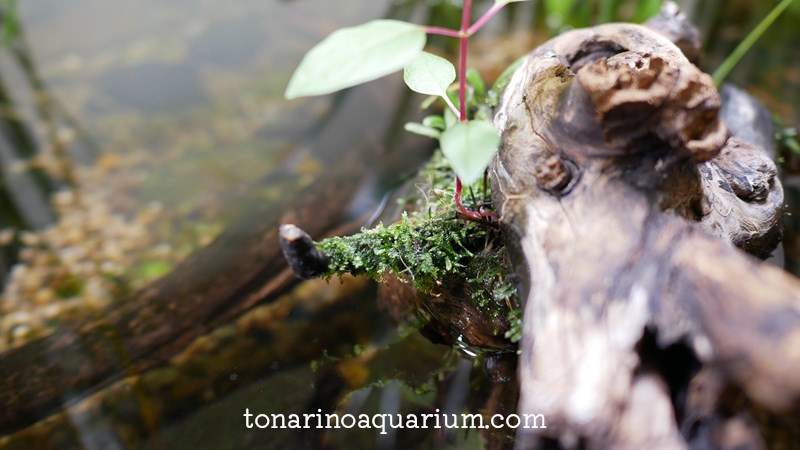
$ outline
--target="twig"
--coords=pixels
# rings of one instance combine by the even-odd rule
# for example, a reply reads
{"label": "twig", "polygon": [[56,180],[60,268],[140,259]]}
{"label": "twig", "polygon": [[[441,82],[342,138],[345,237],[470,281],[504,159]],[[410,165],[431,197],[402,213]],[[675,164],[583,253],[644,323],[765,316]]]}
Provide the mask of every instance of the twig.
{"label": "twig", "polygon": [[294,225],[289,224],[285,224],[280,227],[279,235],[280,237],[280,244],[285,257],[296,275],[300,278],[305,279],[309,279],[316,278],[322,275],[327,271],[329,264],[329,259],[324,253],[320,252],[313,241],[307,233]]}

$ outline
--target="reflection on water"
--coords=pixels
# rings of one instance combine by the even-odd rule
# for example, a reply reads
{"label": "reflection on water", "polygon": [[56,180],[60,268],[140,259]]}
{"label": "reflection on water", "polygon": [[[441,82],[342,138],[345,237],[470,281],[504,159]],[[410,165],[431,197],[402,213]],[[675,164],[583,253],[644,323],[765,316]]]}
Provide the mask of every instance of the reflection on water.
{"label": "reflection on water", "polygon": [[[7,98],[14,114],[25,115],[18,121],[8,121],[0,145],[7,196],[3,225],[39,231],[55,221],[59,222],[42,236],[24,232],[16,237],[28,244],[0,309],[6,313],[0,328],[0,350],[46,331],[44,325],[67,313],[77,315],[99,308],[124,293],[143,286],[166,273],[198,247],[208,244],[224,226],[257,202],[267,202],[284,195],[288,176],[305,185],[323,169],[312,154],[298,154],[293,150],[315,121],[330,110],[331,100],[314,100],[287,106],[280,98],[288,73],[302,55],[303,50],[335,27],[383,14],[387,4],[373,1],[367,7],[346,1],[333,8],[329,1],[295,6],[277,2],[245,2],[232,9],[223,2],[113,2],[85,0],[78,8],[65,10],[55,2],[24,3],[21,15],[25,28],[18,45],[0,61],[15,88]],[[54,117],[52,126],[31,106],[40,75],[47,80],[47,98],[61,100],[69,108],[40,108]],[[96,143],[103,150],[96,162],[81,149]],[[41,64],[29,69],[19,60],[30,51]],[[293,173],[276,170],[282,159],[295,159]],[[10,248],[5,266],[15,263],[17,254]],[[51,199],[51,193],[71,185],[68,189]],[[40,131],[38,126],[51,126],[55,130]]]}
{"label": "reflection on water", "polygon": [[[4,224],[21,230],[7,239],[24,245],[3,297],[0,400],[3,405],[0,448],[65,447],[114,448],[145,445],[156,448],[238,444],[245,447],[299,440],[296,432],[277,438],[243,429],[240,416],[246,407],[289,413],[315,407],[336,410],[350,390],[397,377],[404,380],[393,392],[407,391],[414,409],[434,401],[440,375],[446,377],[455,354],[412,333],[400,336],[375,308],[373,286],[357,281],[343,284],[307,283],[296,289],[279,258],[274,232],[287,210],[298,223],[315,222],[321,235],[341,222],[354,231],[390,185],[411,172],[430,151],[429,145],[393,128],[417,108],[395,78],[336,96],[287,104],[280,99],[288,74],[308,47],[334,28],[387,14],[409,15],[414,7],[388,7],[388,2],[249,2],[232,9],[223,2],[84,2],[77,12],[50,1],[23,6],[24,32],[50,95],[68,105],[55,127],[59,145],[14,144],[31,151],[16,158],[29,166],[19,173],[43,180],[38,189],[22,189],[15,202],[28,215]],[[21,374],[15,369],[28,363],[40,368],[36,374]],[[41,218],[31,220],[38,204],[25,196],[37,193]],[[301,440],[318,445],[325,436],[306,435]],[[71,164],[67,172],[57,164],[66,154]],[[22,124],[34,128],[42,121],[28,117]],[[0,70],[15,71],[7,60]],[[467,391],[463,379],[456,390]],[[89,317],[91,327],[79,325]]]}
{"label": "reflection on water", "polygon": [[[408,97],[397,76],[329,97],[287,103],[281,99],[286,80],[305,51],[331,30],[386,15],[453,26],[459,15],[449,2],[422,1],[306,0],[173,0],[43,0],[20,3],[23,35],[13,46],[0,51],[0,177],[0,269],[4,289],[0,312],[0,448],[84,447],[89,448],[272,448],[301,443],[311,447],[378,447],[509,446],[508,432],[449,434],[407,429],[385,437],[367,429],[338,432],[245,429],[243,410],[284,414],[322,411],[428,413],[435,411],[510,412],[516,407],[515,361],[509,354],[465,360],[446,347],[431,344],[413,330],[397,330],[376,307],[374,285],[361,281],[296,283],[280,259],[275,232],[279,223],[290,220],[319,235],[356,231],[386,192],[414,170],[430,151],[429,144],[401,132],[396,126],[417,112],[418,97]],[[546,22],[532,5],[524,3],[498,19],[493,32],[477,39],[474,65],[494,74],[547,33],[531,34],[529,24]],[[793,119],[767,75],[752,68],[737,81],[759,80],[758,94]],[[719,55],[718,40],[711,37],[711,62]],[[726,34],[707,23],[708,35]],[[18,367],[37,367],[37,372],[20,373]],[[797,47],[775,45],[779,53]],[[788,68],[790,84],[797,65]]]}

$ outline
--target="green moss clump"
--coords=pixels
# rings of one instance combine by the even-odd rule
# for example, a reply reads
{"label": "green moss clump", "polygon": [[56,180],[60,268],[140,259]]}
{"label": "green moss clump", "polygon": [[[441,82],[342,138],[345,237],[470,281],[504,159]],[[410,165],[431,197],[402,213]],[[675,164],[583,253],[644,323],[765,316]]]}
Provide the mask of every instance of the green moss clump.
{"label": "green moss clump", "polygon": [[505,337],[511,341],[512,343],[516,343],[520,341],[522,336],[522,316],[521,311],[518,307],[509,311],[508,318],[510,325],[509,330],[505,332]]}
{"label": "green moss clump", "polygon": [[[423,292],[436,294],[437,288],[449,289],[455,286],[487,317],[505,317],[516,308],[516,288],[509,276],[507,256],[496,222],[459,219],[454,210],[452,193],[455,186],[455,179],[451,168],[438,152],[423,171],[415,184],[422,196],[405,198],[401,204],[420,212],[403,215],[400,221],[388,226],[379,225],[350,236],[330,238],[317,243],[318,248],[327,255],[330,261],[326,277],[345,274],[365,276],[381,282],[385,275],[391,273]],[[465,206],[472,210],[487,210],[488,188],[481,181],[465,189],[463,199]]]}
{"label": "green moss clump", "polygon": [[317,246],[330,257],[328,277],[338,274],[347,273],[355,275],[364,275],[377,280],[381,279],[384,273],[392,272],[409,281],[416,288],[429,293],[446,276],[463,269],[475,255],[470,249],[476,247],[476,241],[486,236],[486,232],[473,224],[465,224],[453,218],[437,217],[419,220],[413,220],[405,213],[400,222],[387,227],[380,225],[371,229],[365,229],[356,235],[326,239]]}
{"label": "green moss clump", "polygon": [[479,309],[491,315],[504,314],[514,308],[516,289],[508,276],[506,252],[502,245],[493,249],[487,248],[487,243],[497,239],[497,231],[483,224],[458,220],[454,217],[437,216],[429,218],[417,216],[411,218],[405,213],[400,222],[387,227],[380,225],[351,236],[330,238],[318,243],[318,248],[329,256],[330,262],[327,278],[345,273],[360,276],[366,276],[379,281],[388,273],[392,273],[421,291],[431,293],[446,280],[462,279],[465,283],[467,293]]}
{"label": "green moss clump", "polygon": [[452,217],[439,216],[430,218],[410,217],[405,213],[399,223],[385,227],[380,225],[351,236],[329,238],[316,245],[331,259],[326,277],[344,274],[366,276],[379,281],[388,273],[392,273],[422,292],[431,292],[448,281],[463,280],[466,293],[480,310],[491,316],[506,315],[515,308],[516,287],[508,275],[508,266],[505,247],[486,245],[499,239],[497,230],[480,223],[462,221]]}

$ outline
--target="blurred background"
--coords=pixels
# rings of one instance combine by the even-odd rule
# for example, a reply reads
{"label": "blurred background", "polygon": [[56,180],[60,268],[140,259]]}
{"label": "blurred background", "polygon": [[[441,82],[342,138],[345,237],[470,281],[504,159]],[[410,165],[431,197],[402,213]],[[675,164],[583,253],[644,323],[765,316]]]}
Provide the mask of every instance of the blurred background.
{"label": "blurred background", "polygon": [[[403,122],[420,115],[420,97],[408,93],[397,75],[331,96],[287,102],[282,96],[290,75],[306,51],[333,30],[380,17],[458,28],[460,0],[170,0],[3,0],[1,6],[3,30],[0,57],[0,352],[12,351],[65,325],[99,317],[181,266],[191,267],[192,256],[215,242],[233,261],[256,229],[278,226],[299,196],[317,194],[336,209],[310,207],[322,233],[362,226],[390,192],[408,178],[430,155],[433,144],[402,132]],[[376,286],[363,280],[297,283],[290,280],[259,298],[245,315],[208,326],[208,332],[163,364],[144,373],[133,372],[89,397],[63,400],[71,406],[36,426],[0,437],[0,448],[84,447],[259,448],[298,443],[311,447],[370,446],[389,448],[409,445],[501,448],[511,442],[502,430],[491,433],[412,430],[380,436],[373,430],[296,432],[244,429],[243,409],[265,413],[303,411],[411,412],[513,410],[514,393],[496,386],[514,375],[513,357],[497,354],[465,359],[472,349],[455,350],[424,340],[412,325],[396,326],[375,306]],[[795,1],[732,72],[728,80],[748,90],[772,112],[784,146],[778,148],[788,206],[785,254],[787,269],[797,274],[800,267],[800,154],[792,129],[800,126],[800,1]],[[470,42],[470,62],[490,83],[510,63],[559,31],[613,21],[643,21],[659,10],[660,1],[594,0],[543,0],[511,4]],[[703,39],[702,68],[710,73],[778,2],[774,1],[724,0],[685,0],[677,2],[699,28]],[[218,266],[184,270],[183,284],[234,269],[221,258]],[[455,41],[437,35],[428,41],[441,52],[453,52]],[[258,279],[266,283],[280,270],[267,269]],[[475,17],[493,2],[475,1]],[[351,185],[352,189],[334,189],[320,180]],[[230,294],[241,299],[251,292]]]}

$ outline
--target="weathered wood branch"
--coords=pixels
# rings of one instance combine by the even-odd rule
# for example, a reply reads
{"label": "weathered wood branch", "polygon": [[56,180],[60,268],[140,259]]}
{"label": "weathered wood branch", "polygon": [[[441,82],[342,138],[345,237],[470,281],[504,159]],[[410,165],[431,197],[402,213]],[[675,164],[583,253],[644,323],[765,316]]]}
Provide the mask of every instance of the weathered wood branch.
{"label": "weathered wood branch", "polygon": [[[513,78],[495,122],[503,135],[502,146],[491,170],[494,200],[523,285],[524,325],[520,366],[520,413],[543,413],[548,419],[548,429],[520,432],[519,448],[556,438],[566,448],[584,444],[591,448],[684,448],[690,445],[720,446],[737,415],[719,412],[719,389],[701,407],[683,401],[698,371],[743,390],[753,402],[775,412],[797,408],[800,392],[800,282],[780,270],[745,255],[734,244],[762,257],[768,255],[779,240],[782,191],[775,167],[753,132],[731,138],[718,113],[722,102],[708,75],[701,72],[668,39],[645,27],[615,24],[568,32],[534,51]],[[672,368],[664,362],[681,355]],[[757,433],[747,444],[759,445]]]}
{"label": "weathered wood branch", "polygon": [[[468,279],[469,266],[476,262],[456,261],[464,272],[444,275],[425,289],[416,289],[413,285],[413,273],[418,268],[403,261],[405,273],[397,273],[387,270],[379,274],[373,273],[369,276],[380,276],[381,282],[378,305],[397,322],[421,324],[420,332],[433,342],[503,352],[513,351],[517,346],[504,335],[510,329],[508,304],[515,303],[515,299],[485,298],[486,304],[476,301],[476,293],[486,285],[477,286]],[[307,232],[291,224],[285,224],[280,227],[280,243],[284,254],[297,277],[307,279],[332,275],[328,266],[337,267],[329,261],[336,258],[335,254],[328,255],[318,248]],[[354,248],[363,249],[368,253],[360,255],[363,269],[364,260],[369,258],[369,253],[380,249],[360,242]],[[414,251],[424,253],[426,249],[418,250],[425,243],[420,240],[413,245]],[[501,258],[505,254],[496,249],[493,258]],[[347,273],[355,275],[365,274],[356,270]],[[495,280],[491,278],[481,282],[492,284]],[[458,244],[471,246],[467,241]],[[481,239],[481,246],[486,243]],[[494,301],[496,305],[487,304]]]}
{"label": "weathered wood branch", "polygon": [[[520,414],[545,414],[549,428],[519,431],[517,447],[616,448],[763,447],[764,441],[754,411],[796,412],[800,395],[800,281],[742,252],[766,259],[780,241],[783,192],[772,157],[772,132],[768,115],[748,95],[728,86],[720,97],[710,77],[691,63],[699,53],[697,32],[669,1],[660,16],[649,22],[648,27],[616,24],[569,32],[534,50],[513,78],[494,122],[503,135],[501,149],[490,170],[494,201],[518,277],[525,312],[519,374],[521,387]],[[324,255],[306,251],[307,265],[324,267]],[[422,308],[407,296],[393,304]],[[286,252],[290,260],[301,254]]]}
{"label": "weathered wood branch", "polygon": [[290,265],[294,273],[301,279],[310,279],[319,277],[324,274],[329,265],[329,260],[327,256],[318,250],[315,244],[309,235],[303,230],[292,224],[282,224],[279,230],[279,240],[283,254]]}

